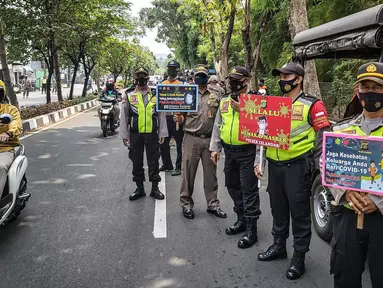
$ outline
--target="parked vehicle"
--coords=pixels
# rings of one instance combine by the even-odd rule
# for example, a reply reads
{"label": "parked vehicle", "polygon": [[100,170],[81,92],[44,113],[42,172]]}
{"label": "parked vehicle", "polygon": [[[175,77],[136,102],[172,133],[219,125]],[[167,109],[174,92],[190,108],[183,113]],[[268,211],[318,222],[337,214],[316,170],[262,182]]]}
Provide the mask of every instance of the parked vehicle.
{"label": "parked vehicle", "polygon": [[[26,172],[28,165],[28,160],[25,155],[25,150],[23,144],[15,148],[15,156],[14,160],[9,169],[8,173],[7,180],[4,190],[1,195],[0,204],[0,225],[3,225],[16,218],[25,207],[31,195],[28,193],[26,193],[27,187],[27,183]],[[2,114],[0,117],[0,124],[9,124],[13,120],[11,115],[7,114]]]}
{"label": "parked vehicle", "polygon": [[[374,7],[348,16],[301,32],[296,35],[293,41],[295,55],[294,60],[304,65],[304,61],[316,59],[368,59],[377,60],[383,63],[383,5],[379,5]],[[319,236],[328,242],[332,237],[332,228],[333,218],[331,212],[333,207],[331,203],[333,198],[330,192],[326,187],[322,185],[320,171],[316,171],[313,176],[313,181],[311,202],[313,225]],[[358,101],[357,97],[352,99]],[[353,103],[350,102],[349,107]]]}

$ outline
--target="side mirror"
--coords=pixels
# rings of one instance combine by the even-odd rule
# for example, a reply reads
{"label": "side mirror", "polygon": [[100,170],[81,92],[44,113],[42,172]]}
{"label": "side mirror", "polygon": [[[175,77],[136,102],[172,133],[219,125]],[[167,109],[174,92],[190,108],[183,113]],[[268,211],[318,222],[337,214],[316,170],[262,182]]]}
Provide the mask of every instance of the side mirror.
{"label": "side mirror", "polygon": [[6,125],[12,122],[13,121],[13,117],[9,114],[3,114],[1,115],[0,116],[0,124],[2,124]]}

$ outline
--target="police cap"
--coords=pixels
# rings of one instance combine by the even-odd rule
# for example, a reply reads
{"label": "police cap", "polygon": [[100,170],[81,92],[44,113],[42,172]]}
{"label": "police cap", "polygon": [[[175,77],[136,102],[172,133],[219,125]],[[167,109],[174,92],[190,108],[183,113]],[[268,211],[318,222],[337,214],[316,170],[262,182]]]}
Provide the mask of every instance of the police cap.
{"label": "police cap", "polygon": [[180,64],[175,60],[171,60],[168,64],[167,67],[172,67],[180,69],[178,68],[180,68]]}
{"label": "police cap", "polygon": [[278,76],[281,74],[296,74],[296,75],[304,77],[305,73],[304,68],[298,63],[292,62],[286,64],[282,67],[280,68],[276,68],[272,70],[272,75],[274,76]]}
{"label": "police cap", "polygon": [[207,75],[208,77],[209,73],[209,67],[207,65],[201,64],[197,64],[194,69],[195,73],[195,75],[202,73]]}
{"label": "police cap", "polygon": [[145,68],[141,67],[135,71],[134,75],[137,76],[139,74],[146,74],[147,77],[149,74],[147,70]]}
{"label": "police cap", "polygon": [[236,66],[231,69],[229,74],[228,77],[231,78],[238,79],[242,79],[244,77],[250,77],[250,73],[249,72],[245,67],[241,66]]}
{"label": "police cap", "polygon": [[373,63],[368,63],[361,66],[358,71],[357,78],[357,83],[358,83],[364,80],[370,80],[380,84],[383,85],[383,63],[375,62],[371,62]]}

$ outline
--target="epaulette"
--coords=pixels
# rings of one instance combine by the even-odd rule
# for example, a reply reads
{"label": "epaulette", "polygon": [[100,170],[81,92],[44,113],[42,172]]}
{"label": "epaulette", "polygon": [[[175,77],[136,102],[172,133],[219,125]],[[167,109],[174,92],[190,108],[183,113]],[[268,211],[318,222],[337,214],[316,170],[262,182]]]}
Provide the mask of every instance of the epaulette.
{"label": "epaulette", "polygon": [[337,131],[345,129],[349,127],[350,126],[357,125],[361,118],[361,114],[360,114],[345,118],[337,122],[331,126],[332,130],[331,128],[332,131]]}
{"label": "epaulette", "polygon": [[304,95],[299,96],[300,101],[302,99],[307,101],[311,104],[308,105],[311,105],[315,103],[320,100],[319,98],[312,96],[308,94],[304,94]]}

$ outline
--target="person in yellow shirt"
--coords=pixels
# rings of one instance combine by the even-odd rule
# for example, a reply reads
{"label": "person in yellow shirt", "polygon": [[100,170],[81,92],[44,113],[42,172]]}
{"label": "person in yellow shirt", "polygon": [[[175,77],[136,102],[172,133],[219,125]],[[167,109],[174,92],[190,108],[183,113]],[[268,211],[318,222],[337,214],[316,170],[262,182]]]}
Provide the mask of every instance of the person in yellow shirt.
{"label": "person in yellow shirt", "polygon": [[19,146],[19,136],[22,131],[22,123],[19,111],[15,106],[7,104],[6,97],[6,91],[4,83],[0,79],[0,115],[7,114],[11,115],[13,119],[11,123],[5,125],[0,123],[0,197],[4,189],[6,182],[8,170],[14,159],[15,155],[14,147]]}

